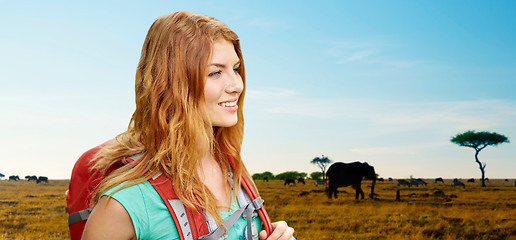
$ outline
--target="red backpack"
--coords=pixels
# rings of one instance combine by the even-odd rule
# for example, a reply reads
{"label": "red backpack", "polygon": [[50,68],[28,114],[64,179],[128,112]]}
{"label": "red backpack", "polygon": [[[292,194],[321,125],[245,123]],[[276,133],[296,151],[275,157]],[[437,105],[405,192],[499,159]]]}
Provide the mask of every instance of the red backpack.
{"label": "red backpack", "polygon": [[[89,150],[82,155],[74,165],[66,198],[69,216],[68,221],[71,239],[76,240],[81,239],[84,228],[89,215],[92,209],[89,208],[90,200],[93,195],[96,188],[102,179],[114,170],[123,165],[123,162],[107,170],[104,176],[99,170],[91,170],[92,163],[90,160],[94,158],[96,153],[108,142]],[[198,239],[206,239],[210,240],[219,239],[223,236],[225,232],[223,228],[218,226],[211,216],[206,217],[202,209],[192,209],[184,206],[176,194],[172,184],[163,174],[159,174],[148,180],[154,187],[167,207],[173,219],[181,240]],[[272,229],[271,222],[263,205],[263,201],[258,195],[250,182],[246,177],[242,176],[241,182],[242,190],[237,196],[241,208],[229,217],[224,224],[228,230],[240,216],[244,213],[248,224],[247,231],[247,236],[252,236],[256,238],[258,234],[252,220],[253,214],[259,216],[264,225],[267,235],[270,235]],[[232,167],[234,166],[234,160],[231,156],[227,155]],[[135,155],[126,160],[132,161],[137,160]]]}

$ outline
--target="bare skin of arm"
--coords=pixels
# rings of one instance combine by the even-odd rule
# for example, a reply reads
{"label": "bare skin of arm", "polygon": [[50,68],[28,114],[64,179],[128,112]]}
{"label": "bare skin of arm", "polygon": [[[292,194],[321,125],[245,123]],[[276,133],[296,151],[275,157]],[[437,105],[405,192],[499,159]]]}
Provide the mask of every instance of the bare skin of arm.
{"label": "bare skin of arm", "polygon": [[106,196],[103,196],[95,207],[90,215],[85,227],[83,234],[82,239],[87,240],[111,239],[114,240],[133,240],[137,239],[131,218],[123,206],[119,202],[114,199],[110,199]]}

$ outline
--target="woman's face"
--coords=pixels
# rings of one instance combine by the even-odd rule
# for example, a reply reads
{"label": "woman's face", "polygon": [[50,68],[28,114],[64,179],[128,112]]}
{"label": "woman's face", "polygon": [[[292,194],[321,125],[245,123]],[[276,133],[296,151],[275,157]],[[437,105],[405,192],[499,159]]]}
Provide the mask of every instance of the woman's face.
{"label": "woman's face", "polygon": [[228,41],[223,40],[214,42],[212,56],[208,63],[208,75],[206,78],[204,89],[204,96],[212,126],[223,127],[230,127],[235,125],[238,121],[237,111],[238,107],[237,102],[240,95],[244,88],[242,79],[239,73],[240,61],[235,51],[232,43]]}

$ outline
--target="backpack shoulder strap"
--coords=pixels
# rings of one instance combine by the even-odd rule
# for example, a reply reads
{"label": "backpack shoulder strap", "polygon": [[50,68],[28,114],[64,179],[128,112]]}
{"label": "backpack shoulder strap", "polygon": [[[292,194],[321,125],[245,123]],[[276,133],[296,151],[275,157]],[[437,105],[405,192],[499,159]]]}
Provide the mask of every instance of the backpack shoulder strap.
{"label": "backpack shoulder strap", "polygon": [[167,207],[172,217],[178,231],[181,240],[195,240],[208,233],[208,227],[206,223],[206,219],[201,209],[193,209],[185,207],[175,192],[172,182],[162,174],[160,173],[149,180],[160,196]]}
{"label": "backpack shoulder strap", "polygon": [[[243,175],[241,177],[241,183],[242,187],[246,192],[249,196],[250,198],[253,202],[257,199],[261,199],[254,188],[249,179]],[[262,206],[256,210],[263,224],[267,234],[267,237],[271,234],[272,230],[272,224],[270,219],[264,207]],[[226,154],[226,155],[231,166],[234,170],[235,162],[232,156],[228,154]]]}
{"label": "backpack shoulder strap", "polygon": [[[171,181],[162,173],[158,173],[149,180],[164,202],[175,224],[181,240],[214,239],[220,239],[225,233],[221,226],[210,232],[208,228],[210,216],[205,214],[201,208],[193,209],[185,207],[177,195]],[[252,220],[253,214],[256,211],[260,217],[269,236],[272,228],[270,220],[263,206],[263,201],[258,195],[247,178],[242,175],[242,189],[237,197],[239,201],[241,208],[231,215],[224,224],[228,230],[243,213],[248,223],[247,232],[247,236],[257,236],[257,229]],[[234,160],[228,155],[232,169],[234,166]],[[133,159],[137,160],[140,156],[134,156]],[[128,161],[133,161],[129,157]]]}
{"label": "backpack shoulder strap", "polygon": [[[224,223],[225,229],[229,229],[235,224],[238,219],[242,216],[247,220],[246,233],[246,239],[251,240],[258,240],[258,230],[256,225],[253,220],[258,214],[255,212],[259,209],[263,207],[263,201],[261,198],[257,198],[252,202],[244,189],[241,189],[241,191],[238,191],[237,198],[240,208],[233,213]],[[215,221],[211,215],[205,213],[206,215],[207,223],[210,227],[210,233],[203,236],[198,239],[200,240],[215,240],[224,239],[225,231],[222,226],[217,226]]]}

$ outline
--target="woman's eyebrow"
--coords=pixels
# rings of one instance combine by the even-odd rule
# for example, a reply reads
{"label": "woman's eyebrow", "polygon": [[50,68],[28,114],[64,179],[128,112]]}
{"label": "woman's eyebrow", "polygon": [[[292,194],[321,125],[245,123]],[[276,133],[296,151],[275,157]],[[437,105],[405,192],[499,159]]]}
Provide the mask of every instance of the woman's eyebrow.
{"label": "woman's eyebrow", "polygon": [[[210,66],[214,66],[222,68],[225,68],[226,66],[225,64],[219,63],[211,63]],[[240,64],[240,60],[236,62],[233,66],[234,67],[239,66]]]}

